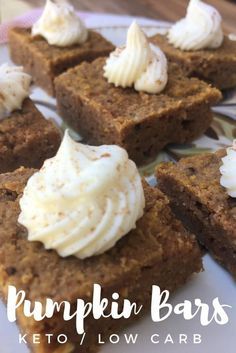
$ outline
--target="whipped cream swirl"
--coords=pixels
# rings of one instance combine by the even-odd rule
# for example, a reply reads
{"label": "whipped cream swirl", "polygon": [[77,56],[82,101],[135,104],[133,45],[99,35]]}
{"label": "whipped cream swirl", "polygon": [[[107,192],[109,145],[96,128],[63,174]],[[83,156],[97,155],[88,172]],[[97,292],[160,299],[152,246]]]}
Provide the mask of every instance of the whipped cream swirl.
{"label": "whipped cream swirl", "polygon": [[25,98],[29,96],[30,90],[31,76],[23,72],[23,67],[10,66],[7,64],[2,64],[0,67],[0,119],[2,119],[8,115],[15,110],[20,109]]}
{"label": "whipped cream swirl", "polygon": [[221,185],[226,188],[228,195],[234,198],[236,198],[236,140],[233,141],[233,146],[228,148],[227,151],[227,155],[223,158],[222,159],[223,164],[220,168],[221,176],[222,174],[220,181]]}
{"label": "whipped cream swirl", "polygon": [[100,254],[113,247],[116,242],[136,226],[136,222],[143,214],[145,204],[144,195],[141,179],[136,166],[128,157],[127,152],[123,149],[114,145],[94,147],[74,142],[66,131],[64,138],[57,154],[54,158],[47,160],[42,168],[29,179],[20,202],[21,212],[18,221],[28,229],[28,240],[33,241],[39,241],[43,243],[46,249],[54,249],[63,257],[73,255],[81,259]]}
{"label": "whipped cream swirl", "polygon": [[207,48],[212,49],[220,47],[222,43],[224,38],[222,29],[221,24],[222,20],[220,15],[218,11],[213,7],[205,3],[200,0],[190,0],[190,2],[187,11],[186,17],[182,19],[172,26],[168,33],[168,37],[169,41],[173,46],[182,50],[190,51],[191,50],[198,50]]}
{"label": "whipped cream swirl", "polygon": [[122,48],[118,48],[113,52],[109,56],[104,67],[104,75],[108,80],[109,83],[113,83],[116,87],[120,86],[124,88],[134,86],[135,90],[154,94],[160,92],[165,88],[168,79],[167,68],[167,60],[163,52],[157,47],[149,43],[146,36],[136,22],[133,22],[128,31],[126,46]]}
{"label": "whipped cream swirl", "polygon": [[236,34],[234,33],[230,33],[229,35],[228,33],[228,38],[232,41],[236,41]]}
{"label": "whipped cream swirl", "polygon": [[51,0],[47,0],[45,8],[41,16],[37,22],[33,25],[32,30],[32,36],[39,35],[45,38],[50,45],[55,45],[61,47],[65,47],[70,46],[74,44],[80,44],[86,41],[88,36],[88,32],[82,20],[77,16],[73,7],[64,1],[59,2],[55,2]]}

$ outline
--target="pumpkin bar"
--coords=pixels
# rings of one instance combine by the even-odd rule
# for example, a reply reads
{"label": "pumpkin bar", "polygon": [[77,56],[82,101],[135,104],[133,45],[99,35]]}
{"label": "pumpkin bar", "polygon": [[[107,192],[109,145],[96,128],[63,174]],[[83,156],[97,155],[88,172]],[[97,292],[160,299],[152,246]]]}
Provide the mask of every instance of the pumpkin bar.
{"label": "pumpkin bar", "polygon": [[212,113],[210,107],[220,99],[221,95],[218,90],[195,78],[191,79],[184,76],[180,68],[174,64],[169,64],[169,79],[166,87],[162,93],[154,95],[136,91],[132,88],[120,88],[108,83],[103,76],[103,68],[106,58],[99,58],[91,63],[83,63],[56,78],[55,83],[57,100],[59,112],[67,123],[82,135],[86,142],[93,145],[108,144],[115,144],[119,145],[127,150],[130,158],[139,164],[146,163],[152,158],[164,147],[169,143],[182,143],[191,141],[202,134],[209,126],[212,120]]}
{"label": "pumpkin bar", "polygon": [[[28,342],[32,353],[89,353],[97,351],[97,337],[100,332],[105,339],[109,334],[116,332],[150,309],[151,288],[153,284],[172,291],[184,284],[191,275],[202,270],[201,253],[195,239],[171,213],[166,197],[157,189],[151,188],[144,182],[146,205],[143,217],[138,220],[136,228],[126,235],[111,249],[105,253],[82,260],[72,256],[65,258],[60,257],[54,250],[47,251],[40,242],[31,242],[27,240],[27,230],[17,223],[19,212],[19,201],[28,178],[37,170],[20,168],[14,172],[0,175],[0,291],[2,298],[6,300],[9,285],[13,285],[19,290],[24,290],[28,299],[32,301],[38,300],[44,304],[46,297],[58,302],[65,300],[75,305],[78,298],[91,301],[93,285],[99,283],[102,287],[102,296],[111,299],[112,292],[118,292],[122,301],[126,298],[144,307],[139,316],[132,316],[128,321],[124,319],[114,320],[110,318],[95,320],[90,316],[85,323],[85,330],[86,334],[84,344],[80,345],[81,338],[75,331],[75,319],[65,323],[61,314],[57,314],[51,319],[36,322],[32,318],[27,320],[20,309],[18,313],[18,323],[22,333],[28,333],[29,337],[33,333],[41,333],[41,344],[35,344]],[[56,335],[64,333],[69,339],[66,345],[60,347],[52,340],[50,346],[44,338],[47,333]]]}
{"label": "pumpkin bar", "polygon": [[183,51],[174,47],[173,45],[168,42],[167,36],[158,34],[150,38],[150,41],[161,48],[165,53],[170,61],[178,63],[187,76],[194,76],[213,84],[213,85],[222,90],[232,88],[236,86],[236,42],[229,39],[229,37],[225,35],[222,45],[216,49],[207,49],[195,51]]}
{"label": "pumpkin bar", "polygon": [[30,99],[28,98],[24,100],[21,110],[17,110],[11,113],[10,116],[0,120],[0,173],[12,171],[21,166],[39,168],[41,167],[45,159],[53,157],[56,153],[59,147],[61,138],[59,129],[50,121],[46,120],[41,114]]}
{"label": "pumpkin bar", "polygon": [[207,248],[217,261],[228,269],[236,280],[236,199],[229,197],[226,190],[221,186],[220,181],[221,174],[219,169],[222,164],[221,160],[226,154],[226,150],[221,150],[215,153],[209,153],[182,159],[177,164],[171,163],[167,163],[163,164],[157,168],[157,174],[160,189],[168,196],[171,205],[174,212],[190,231],[194,232],[201,243]]}
{"label": "pumpkin bar", "polygon": [[70,68],[84,61],[91,61],[101,56],[108,55],[115,47],[98,33],[93,31],[89,31],[88,41],[80,45],[75,45],[68,47],[60,47],[49,45],[43,37],[39,36],[31,37],[31,29],[14,28],[9,31],[9,42],[10,54],[13,62],[24,67],[24,70],[32,76],[35,83],[47,91],[50,95],[54,95],[54,81],[55,77]]}

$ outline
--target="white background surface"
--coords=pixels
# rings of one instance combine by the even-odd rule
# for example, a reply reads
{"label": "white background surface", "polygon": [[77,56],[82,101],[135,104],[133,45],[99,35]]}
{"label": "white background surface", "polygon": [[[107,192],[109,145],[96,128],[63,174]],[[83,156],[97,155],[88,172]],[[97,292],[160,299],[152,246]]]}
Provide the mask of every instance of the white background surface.
{"label": "white background surface", "polygon": [[[183,318],[173,315],[165,321],[158,324],[152,323],[151,318],[147,317],[139,321],[139,323],[125,331],[127,333],[138,333],[139,337],[135,345],[126,345],[120,333],[121,341],[116,345],[106,344],[102,349],[102,353],[140,353],[147,352],[152,353],[156,352],[167,353],[220,353],[224,352],[231,353],[236,353],[236,285],[231,276],[217,264],[207,255],[204,259],[205,272],[196,276],[184,287],[177,292],[171,299],[171,304],[176,304],[182,302],[187,299],[193,301],[198,298],[210,305],[215,297],[219,297],[220,303],[231,305],[232,309],[228,310],[229,314],[229,323],[223,327],[213,323],[206,327],[202,327],[199,322],[199,316],[190,321],[185,321]],[[8,322],[4,306],[0,302],[0,353],[28,353],[27,347],[18,344],[18,332],[16,326]],[[104,30],[103,33],[116,44],[120,44],[124,41],[126,29],[113,30]],[[9,60],[6,47],[0,47],[0,64]],[[202,343],[197,345],[191,344],[193,333],[197,333],[202,335]],[[33,97],[42,100],[49,99],[41,90],[38,89],[33,92]],[[189,344],[178,344],[178,334],[188,334]],[[160,343],[155,345],[150,343],[150,339],[151,335],[156,333],[160,335]],[[168,343],[164,345],[163,341],[169,332],[175,341],[175,344]],[[52,114],[44,109],[44,114],[50,118]],[[124,24],[127,24],[127,17],[126,20]],[[52,98],[50,102],[54,103]]]}

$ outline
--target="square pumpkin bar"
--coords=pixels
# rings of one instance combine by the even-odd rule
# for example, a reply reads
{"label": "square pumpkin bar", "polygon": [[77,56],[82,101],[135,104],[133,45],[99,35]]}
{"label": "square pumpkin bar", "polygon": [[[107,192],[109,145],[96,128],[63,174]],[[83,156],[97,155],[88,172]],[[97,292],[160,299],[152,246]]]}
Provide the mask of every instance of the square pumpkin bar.
{"label": "square pumpkin bar", "polygon": [[157,168],[157,175],[160,189],[168,196],[172,208],[177,217],[182,220],[186,227],[195,234],[201,243],[207,248],[217,261],[228,269],[236,280],[236,199],[229,197],[226,190],[220,185],[220,168],[222,164],[222,159],[226,154],[225,149],[220,151],[182,159],[177,164],[171,163],[166,163]]}
{"label": "square pumpkin bar", "polygon": [[28,98],[23,101],[22,109],[14,111],[7,117],[1,120],[0,121],[0,173],[12,171],[21,166],[39,168],[41,167],[45,159],[53,157],[56,153],[59,147],[61,139],[61,135],[59,130],[52,122],[45,119],[31,100]]}
{"label": "square pumpkin bar", "polygon": [[[17,289],[26,291],[26,298],[32,301],[38,300],[44,304],[46,297],[58,302],[65,300],[71,302],[72,308],[76,308],[77,299],[83,299],[87,302],[92,300],[93,285],[96,283],[102,285],[102,296],[111,300],[112,292],[119,292],[121,301],[127,298],[131,301],[144,306],[139,317],[150,308],[151,285],[158,285],[163,289],[174,290],[185,283],[192,274],[202,270],[201,253],[195,239],[171,213],[166,197],[157,189],[152,188],[144,182],[144,189],[146,204],[143,217],[138,220],[136,227],[118,242],[113,248],[99,256],[95,256],[82,260],[72,256],[65,258],[60,257],[54,250],[46,250],[41,243],[28,241],[26,229],[18,224],[19,208],[19,200],[28,179],[36,170],[20,168],[14,172],[0,175],[0,291],[2,298],[6,301],[9,285],[14,285]],[[132,315],[128,321],[124,319],[114,320],[110,318],[95,320],[91,316],[86,317],[85,327],[86,335],[84,344],[80,345],[81,337],[77,335],[75,318],[65,323],[60,312],[52,318],[37,322],[30,318],[26,318],[19,309],[18,314],[18,323],[22,333],[27,333],[29,346],[32,353],[91,353],[97,351],[97,337],[100,332],[105,340],[109,334],[122,330],[125,325],[134,321],[138,316]],[[56,335],[64,333],[68,338],[68,342],[64,345],[57,345]],[[32,344],[32,333],[41,335],[41,344]],[[45,334],[54,334],[50,346],[47,342]]]}
{"label": "square pumpkin bar", "polygon": [[222,44],[218,49],[208,49],[193,51],[183,51],[175,47],[168,42],[167,36],[158,34],[150,38],[150,41],[155,45],[159,46],[167,56],[169,60],[175,62],[180,65],[186,75],[196,77],[211,83],[219,89],[227,89],[236,87],[236,41],[230,40],[228,36],[225,36]]}
{"label": "square pumpkin bar", "polygon": [[212,120],[211,106],[220,100],[221,94],[218,90],[195,78],[187,78],[176,64],[169,64],[168,73],[169,77],[167,85],[162,94],[149,94],[136,91],[132,88],[120,88],[108,83],[103,76],[103,68],[106,58],[100,58],[91,63],[84,63],[57,77],[55,81],[56,94],[59,112],[67,123],[82,135],[88,143],[96,145],[105,144],[115,144],[119,145],[127,150],[130,158],[140,165],[147,162],[169,143],[183,143],[191,141],[205,132]]}
{"label": "square pumpkin bar", "polygon": [[39,36],[31,37],[31,29],[14,28],[9,31],[9,42],[10,54],[13,62],[24,67],[24,69],[27,73],[31,74],[35,83],[45,89],[49,94],[54,95],[54,81],[55,77],[70,68],[84,61],[91,61],[101,56],[109,55],[109,54],[115,47],[98,33],[94,31],[89,31],[88,39],[85,43],[78,45],[73,45],[69,47],[60,47],[49,45],[43,37]]}

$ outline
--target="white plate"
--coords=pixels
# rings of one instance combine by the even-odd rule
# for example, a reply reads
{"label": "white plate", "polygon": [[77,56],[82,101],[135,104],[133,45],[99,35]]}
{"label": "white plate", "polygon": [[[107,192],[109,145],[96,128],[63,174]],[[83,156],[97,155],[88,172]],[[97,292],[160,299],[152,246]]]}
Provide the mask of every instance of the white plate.
{"label": "white plate", "polygon": [[[236,349],[235,331],[236,323],[236,285],[231,276],[207,255],[204,258],[205,272],[196,276],[185,286],[174,295],[171,300],[173,304],[182,302],[187,299],[194,301],[195,298],[199,298],[210,305],[215,297],[219,297],[221,303],[227,304],[233,306],[229,313],[229,323],[224,326],[220,326],[212,323],[207,327],[202,327],[199,322],[199,318],[190,321],[186,321],[180,317],[172,316],[162,323],[154,324],[149,316],[141,320],[135,325],[126,330],[126,333],[139,333],[138,339],[136,345],[127,345],[121,335],[120,343],[116,345],[107,344],[102,347],[101,353],[141,353],[145,352],[153,353],[158,351],[162,353],[212,353],[221,353],[225,350],[229,353],[235,353]],[[235,101],[235,96],[231,93],[229,99],[224,102],[222,107],[215,108],[218,112],[224,115],[224,124],[226,124],[226,129],[222,128],[218,131],[219,122],[217,122],[217,129],[215,129],[218,139],[212,139],[208,136],[203,137],[191,146],[174,146],[160,155],[157,160],[162,159],[169,158],[169,152],[173,156],[173,151],[178,155],[183,155],[196,153],[196,149],[214,149],[225,144],[228,144],[233,130],[232,126],[236,127],[234,122],[236,110],[234,106],[226,106],[227,102],[231,103]],[[0,302],[0,353],[28,353],[27,347],[18,344],[18,331],[15,325],[8,323],[4,306]],[[47,118],[53,118],[61,125],[61,121],[56,113],[55,108],[55,100],[47,95],[45,92],[38,88],[34,88],[32,94],[32,98],[39,103],[38,107]],[[124,43],[127,23],[124,23],[124,27],[106,27],[98,29],[103,35],[116,44],[120,44]],[[8,54],[7,46],[0,46],[0,63],[6,62],[10,62]],[[145,28],[146,32],[150,35],[166,29],[155,26],[150,26]],[[178,334],[188,334],[188,344],[178,344]],[[192,334],[201,334],[202,338],[202,344],[192,344]],[[150,339],[151,335],[157,333],[160,335],[160,344],[151,344]],[[171,334],[175,344],[170,343],[164,344],[164,341],[167,334]],[[153,165],[148,170],[145,168],[144,173],[151,173]],[[223,133],[227,130],[227,134]]]}

